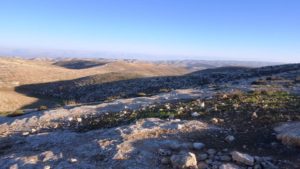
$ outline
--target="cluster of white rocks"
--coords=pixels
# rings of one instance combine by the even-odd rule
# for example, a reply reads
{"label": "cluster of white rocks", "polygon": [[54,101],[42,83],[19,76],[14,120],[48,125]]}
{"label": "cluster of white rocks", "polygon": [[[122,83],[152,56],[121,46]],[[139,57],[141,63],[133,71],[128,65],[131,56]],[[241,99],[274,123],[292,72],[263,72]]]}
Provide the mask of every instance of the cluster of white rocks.
{"label": "cluster of white rocks", "polygon": [[237,151],[233,151],[229,152],[226,148],[221,151],[217,151],[216,149],[211,148],[204,150],[205,145],[199,142],[191,145],[189,152],[185,146],[180,144],[176,146],[172,145],[171,149],[159,149],[159,153],[162,157],[160,162],[165,165],[171,165],[175,169],[278,169],[278,167],[272,163],[272,158],[266,157],[251,156],[251,155]]}

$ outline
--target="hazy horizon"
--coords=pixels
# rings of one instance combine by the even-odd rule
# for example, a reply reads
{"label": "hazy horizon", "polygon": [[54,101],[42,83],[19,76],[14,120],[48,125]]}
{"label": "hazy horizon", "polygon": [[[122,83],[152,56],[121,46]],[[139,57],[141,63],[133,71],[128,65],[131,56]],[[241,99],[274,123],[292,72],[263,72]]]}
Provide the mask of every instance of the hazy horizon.
{"label": "hazy horizon", "polygon": [[56,57],[72,57],[72,53],[76,58],[80,55],[91,57],[118,58],[148,60],[229,60],[275,62],[293,63],[300,62],[300,10],[300,2],[295,0],[283,1],[278,0],[252,1],[243,1],[233,0],[223,1],[219,0],[205,1],[190,0],[186,1],[167,0],[125,1],[127,0],[114,1],[100,0],[76,1],[64,0],[66,1],[50,0],[40,1],[36,0],[20,1],[3,1],[0,6],[0,37],[0,55],[17,56],[30,56],[41,57],[45,55]]}
{"label": "hazy horizon", "polygon": [[40,58],[56,59],[60,58],[89,59],[113,59],[130,60],[153,61],[183,61],[187,60],[204,61],[225,61],[248,62],[261,62],[279,64],[297,63],[299,62],[287,61],[269,61],[265,60],[243,59],[235,59],[225,58],[214,56],[207,56],[199,57],[191,56],[169,55],[156,55],[136,53],[121,53],[105,51],[82,51],[70,50],[48,49],[49,50],[43,49],[36,50],[28,49],[6,49],[0,48],[0,57],[14,57],[27,59]]}

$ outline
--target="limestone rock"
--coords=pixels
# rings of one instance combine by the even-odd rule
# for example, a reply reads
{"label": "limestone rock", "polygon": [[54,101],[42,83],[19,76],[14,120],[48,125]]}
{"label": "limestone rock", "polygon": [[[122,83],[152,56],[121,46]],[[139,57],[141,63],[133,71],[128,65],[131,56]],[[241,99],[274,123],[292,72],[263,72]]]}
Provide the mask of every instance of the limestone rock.
{"label": "limestone rock", "polygon": [[216,118],[212,118],[211,121],[213,124],[217,124],[218,123],[218,119]]}
{"label": "limestone rock", "polygon": [[197,117],[201,115],[197,112],[195,112],[191,113],[192,118],[193,117]]}
{"label": "limestone rock", "polygon": [[176,155],[172,155],[171,157],[171,161],[173,168],[178,169],[184,169],[193,168],[197,168],[197,162],[195,154],[190,152],[181,152],[180,154]]}
{"label": "limestone rock", "polygon": [[230,143],[234,141],[235,139],[235,137],[231,135],[228,135],[225,139],[226,142]]}
{"label": "limestone rock", "polygon": [[232,157],[233,160],[238,162],[244,164],[252,166],[254,165],[254,158],[251,156],[247,154],[241,153],[237,151],[235,151],[231,153]]}
{"label": "limestone rock", "polygon": [[219,166],[219,169],[240,169],[240,167],[236,165],[229,163],[225,164],[221,164],[223,165]]}
{"label": "limestone rock", "polygon": [[258,116],[256,112],[253,112],[251,116],[252,119],[254,119],[258,118]]}

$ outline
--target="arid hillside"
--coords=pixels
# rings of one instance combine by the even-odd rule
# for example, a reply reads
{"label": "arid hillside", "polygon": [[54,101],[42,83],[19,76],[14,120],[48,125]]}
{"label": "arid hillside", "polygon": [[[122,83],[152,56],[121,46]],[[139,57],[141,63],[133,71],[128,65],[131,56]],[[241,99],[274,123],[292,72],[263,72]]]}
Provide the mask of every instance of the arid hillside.
{"label": "arid hillside", "polygon": [[185,69],[168,65],[158,65],[149,63],[137,62],[133,63],[124,61],[108,61],[104,64],[99,65],[95,64],[94,66],[86,68],[67,68],[65,59],[61,61],[41,60],[28,60],[16,58],[8,58],[0,57],[0,88],[7,88],[16,86],[24,84],[30,84],[46,82],[50,82],[64,80],[68,80],[92,75],[109,73],[110,72],[120,72],[137,73],[146,76],[176,75],[187,73]]}
{"label": "arid hillside", "polygon": [[[97,60],[79,60],[73,59],[59,60],[35,59],[29,60],[17,58],[0,57],[0,111],[10,111],[22,108],[23,106],[30,105],[37,100],[35,97],[26,96],[26,95],[15,92],[15,87],[32,84],[56,82],[59,81],[76,79],[96,75],[101,77],[101,75],[105,76],[107,81],[121,80],[117,78],[128,79],[138,77],[167,76],[165,75],[181,75],[187,73],[186,69],[180,67],[176,67],[168,65],[157,65],[152,63],[134,62],[135,63],[119,60],[105,60],[101,61]],[[114,76],[108,77],[111,73],[117,74],[121,72],[122,76],[112,77]],[[51,102],[51,100],[45,99],[45,102]]]}
{"label": "arid hillside", "polygon": [[[67,168],[90,169],[107,168],[144,169],[300,169],[300,76],[300,64],[290,64],[288,65],[272,66],[260,68],[228,67],[208,69],[183,75],[136,78],[140,75],[133,73],[113,72],[56,82],[22,85],[15,88],[19,93],[31,92],[36,94],[39,103],[52,99],[66,99],[70,97],[76,101],[83,102],[87,101],[88,104],[67,105],[54,108],[35,110],[28,112],[16,112],[0,117],[0,167],[5,168],[18,168],[22,169],[35,168]],[[121,98],[91,103],[118,94]]]}
{"label": "arid hillside", "polygon": [[299,83],[297,81],[300,68],[299,64],[289,64],[291,65],[273,66],[258,68],[236,67],[227,67],[208,69],[198,71],[182,75],[172,76],[146,77],[139,74],[118,72],[95,75],[76,79],[55,82],[24,85],[15,88],[17,92],[26,94],[30,96],[35,96],[42,99],[38,101],[43,103],[43,97],[61,100],[73,103],[82,104],[80,103],[88,104],[92,102],[109,101],[120,98],[126,98],[142,96],[149,96],[163,92],[167,92],[176,89],[201,88],[206,87],[209,85],[213,86],[216,85],[220,86],[227,85],[242,85],[246,83],[250,83],[268,85],[271,79],[273,84],[282,84],[289,86],[294,83]]}

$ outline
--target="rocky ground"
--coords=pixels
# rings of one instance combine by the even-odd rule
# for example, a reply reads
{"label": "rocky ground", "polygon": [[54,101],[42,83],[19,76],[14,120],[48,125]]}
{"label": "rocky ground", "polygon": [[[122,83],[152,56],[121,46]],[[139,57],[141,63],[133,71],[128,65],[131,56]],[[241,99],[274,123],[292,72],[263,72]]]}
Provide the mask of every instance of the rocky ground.
{"label": "rocky ground", "polygon": [[251,76],[247,79],[235,76],[232,81],[224,83],[219,78],[214,84],[199,86],[192,89],[176,90],[151,96],[127,98],[90,105],[67,106],[54,109],[33,112],[20,116],[0,117],[0,168],[34,168],[49,169],[53,168],[72,169],[116,168],[141,169],[165,168],[192,169],[233,169],[237,168],[246,169],[295,169],[300,168],[300,106],[298,70],[293,67],[288,68],[289,74],[275,67],[270,70],[279,72],[277,77],[269,76],[268,72],[270,68],[266,70],[261,70],[260,74],[268,74],[257,78]]}
{"label": "rocky ground", "polygon": [[258,84],[266,85],[269,83],[290,86],[299,78],[300,70],[300,64],[289,64],[291,65],[272,66],[260,68],[230,67],[226,67],[202,70],[183,75],[171,76],[148,77],[144,76],[139,76],[133,72],[129,74],[120,73],[101,75],[97,75],[76,79],[46,83],[23,85],[16,88],[19,93],[24,93],[31,96],[40,96],[62,100],[70,100],[79,103],[86,103],[98,101],[104,101],[122,98],[126,98],[137,97],[143,95],[151,96],[159,93],[179,89],[202,88],[207,88],[208,85],[216,85],[220,87],[226,85],[238,85],[251,82]]}

